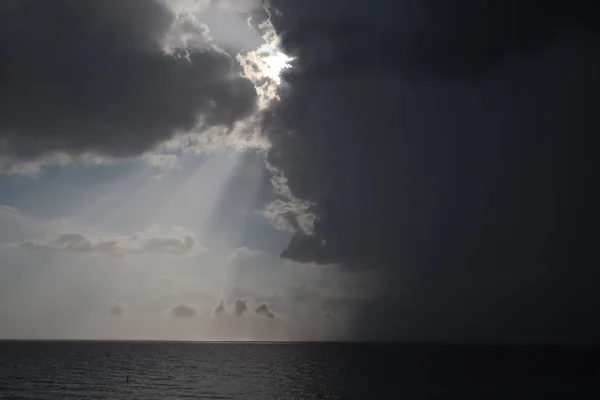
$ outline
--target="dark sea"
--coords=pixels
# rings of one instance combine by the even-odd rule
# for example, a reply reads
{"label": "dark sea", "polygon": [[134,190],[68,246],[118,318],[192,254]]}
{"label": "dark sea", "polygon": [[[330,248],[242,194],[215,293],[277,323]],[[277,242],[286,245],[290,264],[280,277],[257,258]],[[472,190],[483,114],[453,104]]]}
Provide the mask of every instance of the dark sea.
{"label": "dark sea", "polygon": [[433,346],[417,346],[386,344],[325,344],[214,343],[146,342],[10,342],[0,342],[0,399],[301,399],[471,399],[598,398],[600,383],[598,349],[584,348],[537,347]]}

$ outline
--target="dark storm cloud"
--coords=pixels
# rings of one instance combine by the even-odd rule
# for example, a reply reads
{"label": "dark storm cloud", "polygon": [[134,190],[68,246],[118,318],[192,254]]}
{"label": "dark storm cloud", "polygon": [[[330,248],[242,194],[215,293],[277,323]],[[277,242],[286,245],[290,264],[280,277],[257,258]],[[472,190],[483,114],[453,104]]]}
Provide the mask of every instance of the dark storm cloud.
{"label": "dark storm cloud", "polygon": [[[239,76],[239,67],[231,56],[205,43],[203,48],[175,49],[172,54],[164,53],[163,46],[176,17],[158,2],[150,0],[114,0],[92,1],[64,0],[3,0],[0,7],[0,155],[17,160],[34,159],[47,153],[64,152],[74,155],[89,152],[118,157],[139,155],[172,136],[178,130],[190,130],[200,123],[206,126],[229,126],[252,113],[256,102],[256,92],[252,82]],[[196,46],[205,32],[198,26]]]}
{"label": "dark storm cloud", "polygon": [[197,313],[196,309],[188,305],[184,304],[180,304],[176,306],[170,311],[170,315],[174,317],[181,318],[190,318],[194,317],[198,314]]}
{"label": "dark storm cloud", "polygon": [[493,67],[499,62],[531,52],[549,44],[567,30],[593,26],[595,16],[591,3],[580,1],[571,2],[565,7],[566,2],[553,0],[541,4],[535,1],[503,0],[496,2],[484,2],[469,0],[449,3],[436,0],[406,0],[394,3],[389,0],[361,1],[333,0],[324,5],[316,1],[274,0],[274,8],[281,10],[281,14],[275,12],[273,20],[282,34],[282,43],[288,52],[299,56],[298,63],[310,73],[335,74],[374,69],[381,71],[403,69],[404,74],[474,77]]}
{"label": "dark storm cloud", "polygon": [[[598,195],[593,191],[591,135],[600,128],[597,117],[600,61],[596,29],[597,15],[584,2],[472,1],[313,1],[273,0],[273,22],[288,52],[296,56],[295,67],[286,77],[288,85],[280,90],[281,100],[264,115],[264,127],[273,145],[267,161],[285,174],[292,195],[315,204],[314,236],[298,233],[281,256],[305,262],[338,262],[352,268],[379,268],[387,277],[388,293],[364,311],[354,334],[370,338],[420,336],[444,338],[572,338],[578,335],[593,337],[589,280],[596,275],[583,259],[597,259],[590,233],[598,221]],[[578,328],[569,333],[556,327],[570,323]]]}

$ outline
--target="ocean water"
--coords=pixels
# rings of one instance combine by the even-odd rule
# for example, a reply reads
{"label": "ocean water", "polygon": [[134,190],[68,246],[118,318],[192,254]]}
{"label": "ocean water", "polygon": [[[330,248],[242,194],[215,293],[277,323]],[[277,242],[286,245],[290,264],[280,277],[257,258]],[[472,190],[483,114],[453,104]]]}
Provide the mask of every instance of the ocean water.
{"label": "ocean water", "polygon": [[142,342],[0,342],[0,399],[316,399],[476,399],[591,398],[598,395],[600,383],[598,350],[586,348],[535,347],[431,346],[416,346],[385,344],[325,344],[209,343]]}

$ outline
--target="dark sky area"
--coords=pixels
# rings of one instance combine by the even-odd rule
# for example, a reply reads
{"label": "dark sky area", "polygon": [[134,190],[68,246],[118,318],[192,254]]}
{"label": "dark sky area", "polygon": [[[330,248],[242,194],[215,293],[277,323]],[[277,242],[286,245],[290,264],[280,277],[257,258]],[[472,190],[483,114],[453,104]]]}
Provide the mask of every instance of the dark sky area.
{"label": "dark sky area", "polygon": [[[260,111],[260,128],[270,141],[267,163],[283,173],[294,196],[312,203],[317,220],[312,234],[297,232],[280,256],[300,262],[338,263],[350,271],[377,271],[386,281],[383,293],[359,310],[350,335],[357,340],[596,342],[600,338],[597,235],[599,201],[596,174],[596,136],[600,129],[600,48],[597,10],[590,1],[464,0],[272,0],[254,15],[253,26],[269,15],[286,53],[295,58],[279,90],[281,100]],[[242,77],[234,56],[211,46],[167,55],[158,43],[176,17],[159,3],[143,0],[74,1],[1,0],[0,15],[0,156],[13,160],[32,160],[58,150],[74,155],[90,152],[117,157],[140,156],[180,131],[197,127],[229,126],[257,112],[257,93],[251,81]],[[272,315],[267,306],[254,312]]]}
{"label": "dark sky area", "polygon": [[288,87],[282,90],[282,101],[271,108],[265,122],[272,144],[268,161],[285,172],[293,194],[316,203],[318,216],[314,235],[297,235],[282,255],[300,261],[339,262],[350,268],[379,269],[388,276],[387,294],[368,306],[356,323],[354,335],[362,339],[538,341],[595,341],[600,329],[598,321],[596,226],[598,221],[594,139],[600,125],[597,115],[600,87],[597,14],[587,2],[482,1],[311,1],[273,0],[273,21],[287,52],[297,58],[287,77]]}

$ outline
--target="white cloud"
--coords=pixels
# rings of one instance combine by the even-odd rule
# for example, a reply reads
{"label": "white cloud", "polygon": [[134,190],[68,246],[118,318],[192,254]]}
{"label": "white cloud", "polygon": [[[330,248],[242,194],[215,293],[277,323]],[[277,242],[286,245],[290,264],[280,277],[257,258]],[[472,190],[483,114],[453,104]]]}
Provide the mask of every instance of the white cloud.
{"label": "white cloud", "polygon": [[[34,160],[21,160],[8,156],[0,156],[0,175],[14,175],[37,176],[43,173],[45,168],[51,166],[105,166],[136,161],[136,158],[117,158],[88,153],[77,155],[70,155],[65,153],[55,152],[57,153],[48,154]],[[151,152],[138,159],[152,166],[167,169],[176,167],[178,159],[177,155],[171,154],[162,154],[158,152]]]}
{"label": "white cloud", "polygon": [[279,87],[282,83],[280,76],[281,71],[291,59],[284,54],[279,48],[279,39],[270,20],[266,20],[258,26],[263,34],[263,38],[266,43],[255,50],[238,54],[236,58],[242,67],[245,76],[253,82],[257,90],[259,98],[259,107],[264,108],[268,107],[270,103],[279,99],[277,92]]}
{"label": "white cloud", "polygon": [[75,156],[64,153],[57,152],[45,155],[34,160],[22,160],[6,155],[0,155],[0,174],[11,175],[28,175],[32,176],[37,175],[47,166],[86,165],[106,165],[115,163],[115,160],[109,157],[103,157],[90,153],[82,154]]}
{"label": "white cloud", "polygon": [[308,210],[308,206],[304,203],[300,203],[278,199],[268,204],[264,209],[259,211],[259,213],[271,222],[276,229],[283,231],[287,231],[294,232],[298,231],[306,233],[312,232],[315,219],[315,216]]}
{"label": "white cloud", "polygon": [[270,145],[269,141],[262,135],[255,120],[253,116],[238,122],[232,128],[214,127],[205,128],[202,132],[188,132],[177,135],[162,145],[162,148],[168,151],[172,151],[181,152],[185,154],[209,154],[221,149],[240,150],[248,149],[251,150],[266,150]]}
{"label": "white cloud", "polygon": [[166,255],[181,256],[200,251],[205,251],[204,247],[199,243],[193,234],[189,233],[184,234],[173,232],[160,235],[150,230],[145,232],[136,233],[129,235],[95,236],[82,233],[60,233],[41,240],[29,240],[18,245],[22,248],[30,250],[45,250],[75,253],[101,253],[116,257],[123,257],[129,255]]}
{"label": "white cloud", "polygon": [[274,174],[272,180],[273,190],[280,198],[266,205],[259,213],[272,223],[275,228],[282,231],[301,232],[309,234],[313,232],[314,224],[316,217],[311,210],[312,206],[310,202],[300,200],[294,196],[289,188],[287,180],[283,174],[272,166],[267,166]]}

